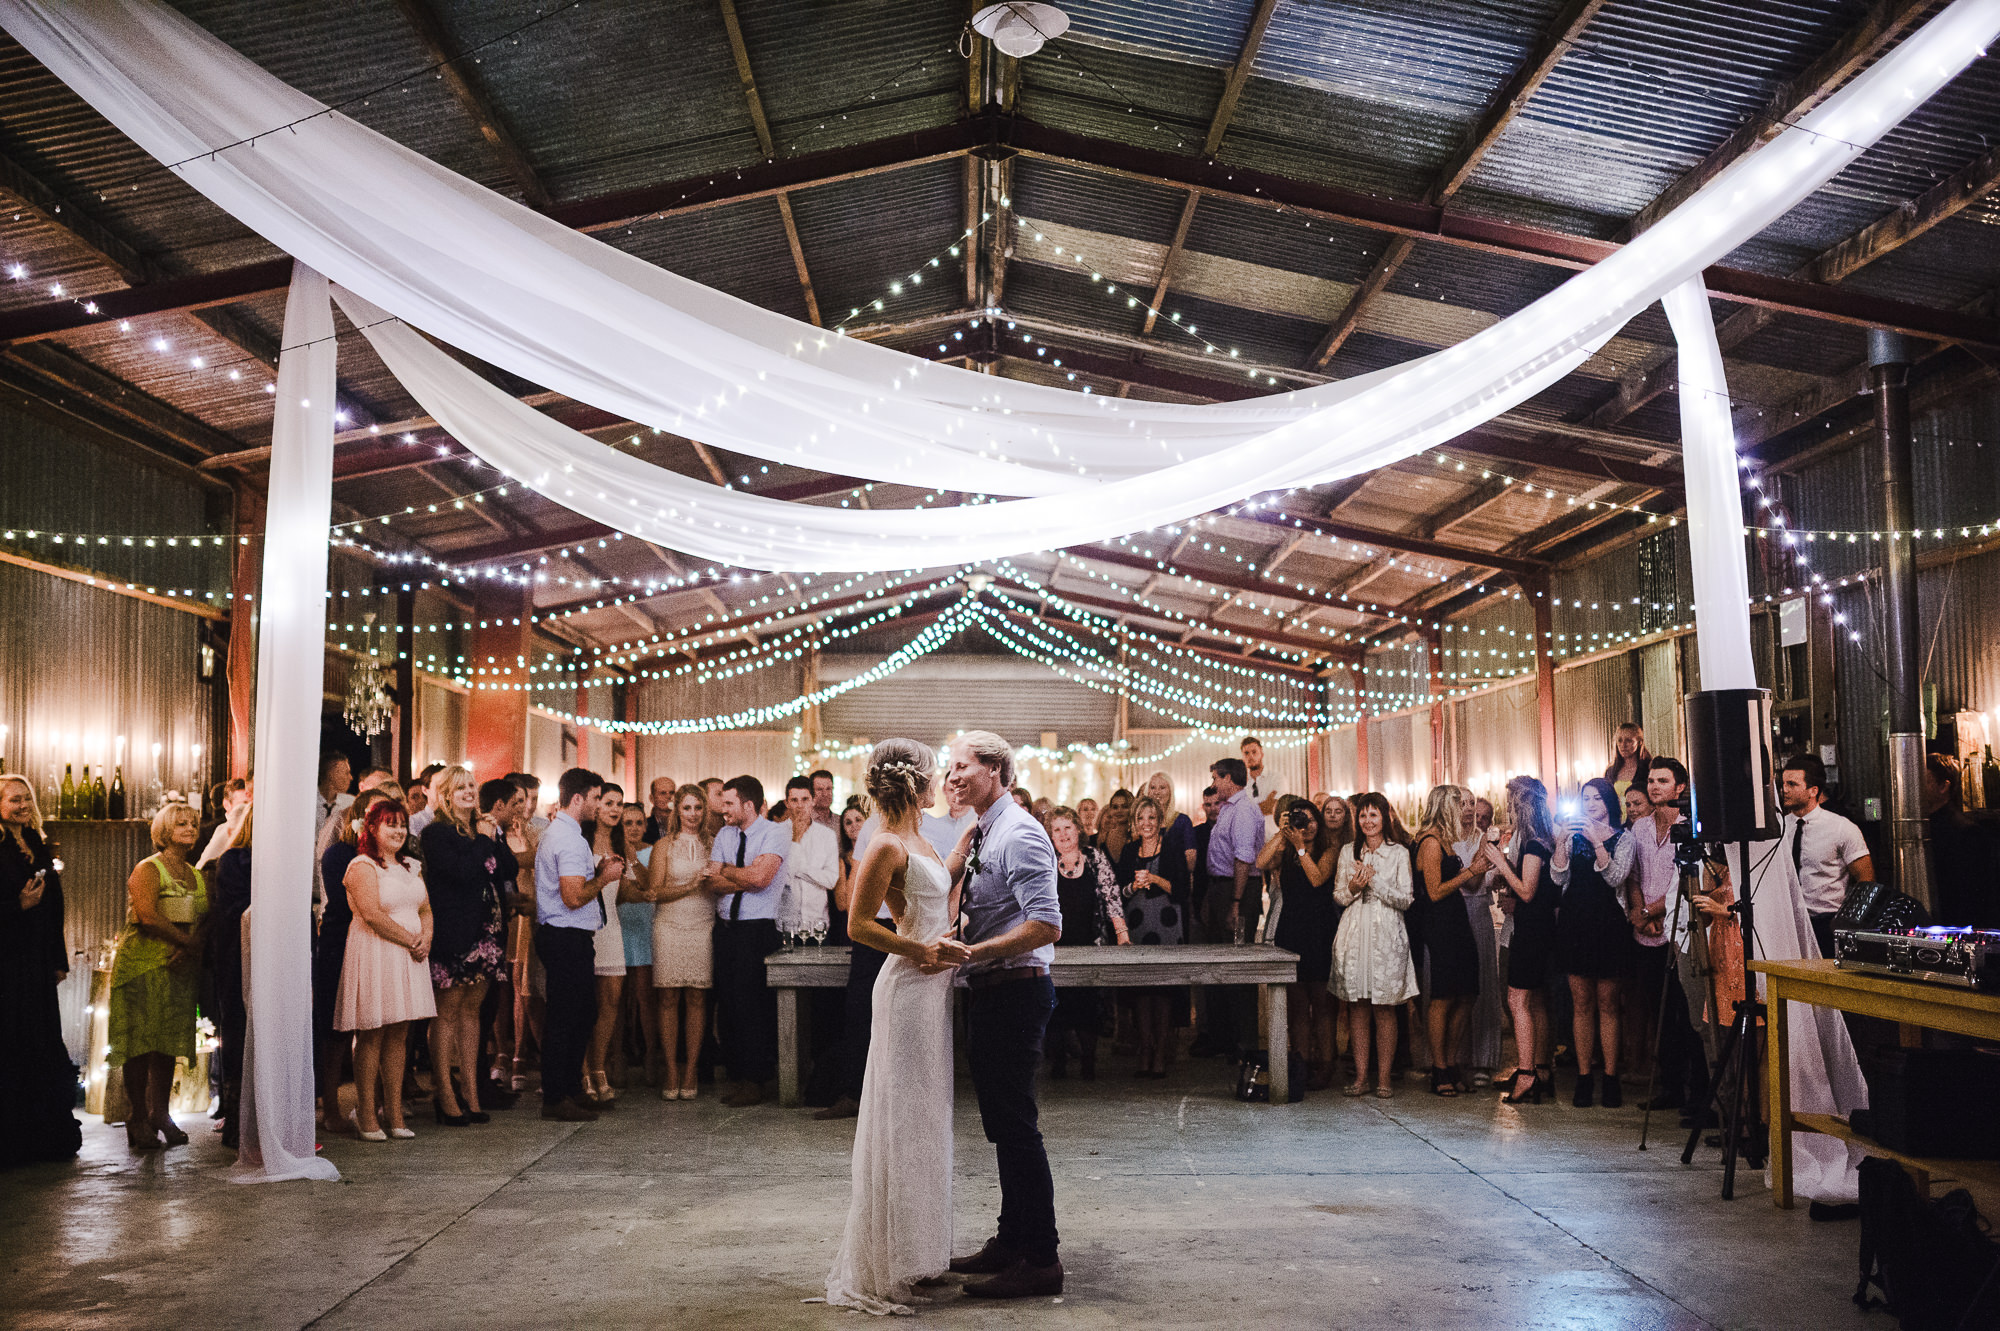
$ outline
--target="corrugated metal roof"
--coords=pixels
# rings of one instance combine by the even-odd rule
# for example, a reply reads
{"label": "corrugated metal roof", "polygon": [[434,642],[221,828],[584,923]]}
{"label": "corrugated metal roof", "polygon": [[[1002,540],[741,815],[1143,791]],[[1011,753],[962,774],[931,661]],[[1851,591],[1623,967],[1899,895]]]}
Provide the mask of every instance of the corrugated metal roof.
{"label": "corrugated metal roof", "polygon": [[[831,327],[857,307],[865,310],[878,298],[885,302],[882,319],[911,319],[956,308],[963,303],[962,258],[953,261],[948,252],[965,229],[961,167],[955,160],[930,163],[879,176],[838,182],[794,194],[792,207],[824,321]],[[913,285],[906,278],[916,272],[924,279]],[[900,294],[889,290],[895,281],[903,284]],[[934,257],[940,261],[937,269],[927,266]]]}

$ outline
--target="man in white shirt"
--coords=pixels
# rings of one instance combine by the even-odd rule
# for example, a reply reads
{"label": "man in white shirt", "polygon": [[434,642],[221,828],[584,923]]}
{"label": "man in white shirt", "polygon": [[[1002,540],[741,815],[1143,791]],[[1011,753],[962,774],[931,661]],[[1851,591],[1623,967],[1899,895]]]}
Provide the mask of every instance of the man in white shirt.
{"label": "man in white shirt", "polygon": [[715,897],[717,918],[713,940],[713,985],[722,1058],[736,1084],[721,1102],[731,1108],[754,1106],[765,1100],[765,1084],[775,1080],[777,1055],[776,999],[766,982],[764,959],[781,946],[776,917],[784,898],[786,861],[793,847],[789,824],[771,823],[764,815],[766,801],[760,780],[745,774],[723,783],[718,803],[724,824],[715,838],[703,887]]}
{"label": "man in white shirt", "polygon": [[584,825],[594,824],[604,782],[596,773],[577,767],[564,772],[557,787],[561,804],[537,846],[534,870],[537,917],[534,946],[544,968],[546,999],[543,1028],[542,1118],[567,1122],[594,1121],[598,1112],[616,1103],[586,1095],[583,1082],[583,1058],[595,1019],[594,934],[608,919],[603,892],[621,881],[625,865],[616,854],[597,861]]}
{"label": "man in white shirt", "polygon": [[1833,956],[1833,918],[1843,907],[1852,884],[1875,882],[1871,855],[1860,829],[1851,821],[1823,805],[1825,767],[1818,757],[1808,754],[1787,759],[1780,771],[1780,800],[1786,815],[1780,838],[1780,853],[1792,857],[1821,957]]}
{"label": "man in white shirt", "polygon": [[197,861],[197,866],[206,874],[210,865],[219,860],[223,852],[229,849],[240,832],[245,818],[250,811],[253,793],[250,782],[246,779],[236,779],[225,783],[222,804],[223,820],[215,829]]}
{"label": "man in white shirt", "polygon": [[837,833],[839,821],[832,808],[835,791],[835,781],[832,772],[822,769],[810,774],[812,798],[813,820]]}
{"label": "man in white shirt", "polygon": [[1240,748],[1247,776],[1244,788],[1265,818],[1274,818],[1278,802],[1284,793],[1278,779],[1265,771],[1263,747],[1260,740],[1253,736],[1247,736],[1241,741]]}
{"label": "man in white shirt", "polygon": [[785,885],[778,918],[781,934],[803,935],[825,930],[829,924],[831,896],[839,876],[839,854],[837,833],[816,820],[813,781],[808,777],[793,777],[787,783],[785,800],[792,846],[786,861]]}
{"label": "man in white shirt", "polygon": [[[1709,988],[1706,935],[1702,917],[1677,894],[1680,874],[1672,828],[1683,821],[1678,803],[1686,796],[1688,780],[1685,768],[1674,758],[1655,755],[1646,774],[1643,790],[1648,816],[1630,827],[1638,848],[1636,871],[1626,885],[1637,942],[1654,952],[1641,952],[1642,963],[1658,952],[1665,964],[1663,980],[1667,990],[1657,1051],[1659,1092],[1651,1107],[1696,1110],[1707,1103],[1708,1061],[1714,1049],[1714,1033],[1708,1010]],[[1649,1006],[1642,1016],[1650,1022],[1655,1014]]]}
{"label": "man in white shirt", "polygon": [[[938,852],[940,859],[948,860],[965,830],[977,821],[977,814],[963,799],[962,791],[949,783],[945,783],[946,815],[939,815],[927,810],[920,817],[920,835]],[[861,851],[857,846],[857,861]]]}

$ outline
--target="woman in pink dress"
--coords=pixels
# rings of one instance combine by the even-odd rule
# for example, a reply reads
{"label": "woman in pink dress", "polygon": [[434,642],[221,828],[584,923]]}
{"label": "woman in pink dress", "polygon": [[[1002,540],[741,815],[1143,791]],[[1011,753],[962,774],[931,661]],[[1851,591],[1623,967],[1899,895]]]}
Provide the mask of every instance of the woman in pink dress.
{"label": "woman in pink dress", "polygon": [[356,1130],[362,1141],[414,1138],[404,1123],[401,1093],[409,1022],[437,1015],[427,960],[432,933],[432,919],[427,892],[416,862],[401,853],[409,838],[407,813],[399,803],[382,800],[369,809],[359,839],[358,852],[343,880],[356,923],[348,935],[334,1022],[336,1029],[355,1032],[354,1063],[357,1095]]}

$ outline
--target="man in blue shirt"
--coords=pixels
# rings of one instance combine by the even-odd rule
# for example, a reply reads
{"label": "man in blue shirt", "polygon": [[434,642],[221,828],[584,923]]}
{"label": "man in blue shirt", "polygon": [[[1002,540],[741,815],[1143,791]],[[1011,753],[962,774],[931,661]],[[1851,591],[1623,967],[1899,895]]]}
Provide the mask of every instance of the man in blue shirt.
{"label": "man in blue shirt", "polygon": [[[1263,901],[1263,884],[1255,866],[1267,838],[1264,814],[1247,788],[1249,777],[1244,760],[1226,757],[1211,764],[1211,777],[1219,802],[1203,865],[1210,881],[1205,905],[1209,942],[1256,942]],[[1255,1047],[1257,1034],[1255,991],[1234,985],[1210,996],[1211,1037],[1227,1053]]]}
{"label": "man in blue shirt", "polygon": [[718,1044],[735,1086],[721,1100],[730,1108],[761,1104],[777,1074],[777,1002],[767,983],[763,959],[780,947],[777,917],[786,879],[785,867],[792,845],[790,822],[774,823],[764,818],[765,796],[760,781],[745,774],[723,784],[718,804],[725,823],[715,838],[703,887],[714,895],[717,920],[713,938],[713,976]]}
{"label": "man in blue shirt", "polygon": [[595,822],[603,781],[596,773],[575,767],[563,773],[558,785],[559,808],[542,834],[535,858],[537,927],[534,947],[545,969],[546,991],[543,1050],[542,1118],[563,1121],[593,1121],[610,1102],[585,1097],[582,1074],[583,1060],[596,1015],[593,933],[607,921],[601,892],[622,879],[624,862],[614,854],[597,863],[583,826]]}
{"label": "man in blue shirt", "polygon": [[977,1254],[952,1260],[951,1270],[990,1277],[964,1286],[967,1296],[994,1298],[1043,1297],[1062,1293],[1065,1270],[1057,1257],[1058,1239],[1051,1172],[1038,1123],[1035,1081],[1055,994],[1049,968],[1062,927],[1054,849],[1045,829],[1012,796],[1013,754],[1003,737],[973,730],[952,743],[948,791],[978,816],[947,861],[963,878],[964,943],[946,939],[938,944],[940,959],[958,965],[966,992],[966,1055],[988,1140],[995,1145],[1002,1201],[996,1234]]}

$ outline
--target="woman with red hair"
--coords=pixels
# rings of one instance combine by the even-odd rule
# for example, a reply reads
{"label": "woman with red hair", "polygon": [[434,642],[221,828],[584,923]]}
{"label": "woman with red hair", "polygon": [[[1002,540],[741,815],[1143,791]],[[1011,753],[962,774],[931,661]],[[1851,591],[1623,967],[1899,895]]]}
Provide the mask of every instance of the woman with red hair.
{"label": "woman with red hair", "polygon": [[355,1034],[354,1064],[357,1096],[356,1129],[361,1140],[375,1141],[416,1136],[404,1123],[401,1093],[410,1021],[435,1017],[436,1007],[427,961],[432,934],[432,917],[426,889],[416,862],[401,854],[409,839],[408,815],[401,805],[386,799],[369,808],[359,837],[358,850],[343,879],[357,926],[349,929],[335,1015],[335,1028]]}

